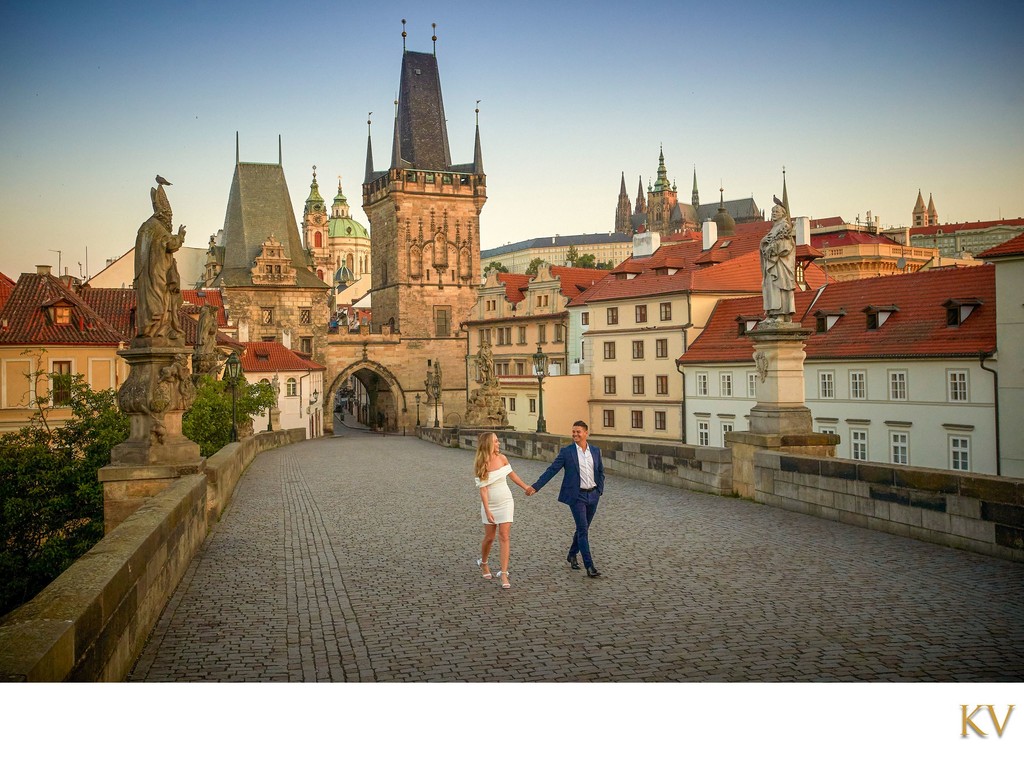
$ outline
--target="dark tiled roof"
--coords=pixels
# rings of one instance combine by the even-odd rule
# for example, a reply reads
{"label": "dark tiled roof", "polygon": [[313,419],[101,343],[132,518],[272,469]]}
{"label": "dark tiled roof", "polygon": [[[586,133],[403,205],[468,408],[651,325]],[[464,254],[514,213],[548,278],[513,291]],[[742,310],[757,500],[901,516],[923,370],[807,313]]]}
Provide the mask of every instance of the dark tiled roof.
{"label": "dark tiled roof", "polygon": [[950,234],[959,231],[982,229],[1003,226],[1013,226],[1024,227],[1024,218],[998,220],[943,224],[910,228],[910,235],[920,235],[931,236],[939,233]]}
{"label": "dark tiled roof", "polygon": [[632,235],[615,232],[560,236],[540,237],[508,244],[480,252],[482,259],[517,251],[538,248],[562,247],[572,245],[590,245],[604,243],[623,243],[632,241]]}
{"label": "dark tiled roof", "polygon": [[981,253],[975,254],[975,258],[996,258],[1008,256],[1020,255],[1024,254],[1024,233],[985,251]]}
{"label": "dark tiled roof", "polygon": [[306,359],[280,343],[274,342],[249,342],[244,344],[244,352],[241,356],[242,369],[246,372],[305,371],[322,371],[327,369],[322,365]]}
{"label": "dark tiled roof", "polygon": [[445,171],[451,168],[451,161],[437,60],[433,54],[405,51],[403,55],[400,88],[397,126],[401,153],[402,167],[409,166],[422,169]]}
{"label": "dark tiled roof", "polygon": [[328,286],[307,269],[306,255],[302,245],[282,166],[277,164],[237,163],[233,176],[224,225],[224,268],[215,281],[216,286],[252,286],[251,268],[265,241],[272,235],[281,243],[297,272],[297,287],[327,288]]}
{"label": "dark tiled roof", "polygon": [[[736,220],[762,218],[762,213],[752,197],[724,201],[725,210]],[[700,204],[698,211],[698,217],[700,221],[713,218],[718,212],[719,208],[722,204],[718,201]]]}
{"label": "dark tiled roof", "polygon": [[[124,335],[118,331],[80,297],[61,284],[53,275],[27,274],[21,275],[0,313],[0,344],[17,345],[117,345],[125,341]],[[47,314],[46,306],[69,306],[71,310],[70,324],[63,325],[52,323]]]}
{"label": "dark tiled roof", "polygon": [[[929,270],[907,274],[831,283],[823,289],[797,292],[795,320],[813,329],[818,311],[830,314],[845,313],[827,332],[811,334],[806,343],[807,359],[859,359],[913,357],[977,357],[981,351],[990,352],[996,347],[994,266],[976,266],[966,268]],[[720,300],[702,333],[679,361],[685,364],[703,364],[721,362],[752,362],[752,339],[747,335],[739,336],[737,317],[763,313],[763,300],[759,297]],[[976,299],[981,302],[961,325],[948,326],[946,302],[952,299],[966,301]],[[898,309],[877,329],[868,329],[865,307],[894,304]]]}

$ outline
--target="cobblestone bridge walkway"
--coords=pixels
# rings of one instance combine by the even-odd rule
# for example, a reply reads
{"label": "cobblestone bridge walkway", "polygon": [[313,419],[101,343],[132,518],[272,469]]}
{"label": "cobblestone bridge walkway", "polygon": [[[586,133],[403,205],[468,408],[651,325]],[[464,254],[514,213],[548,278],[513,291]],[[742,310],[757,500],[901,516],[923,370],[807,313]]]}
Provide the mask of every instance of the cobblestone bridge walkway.
{"label": "cobblestone bridge walkway", "polygon": [[[752,504],[610,476],[591,532],[595,560],[604,577],[590,580],[564,562],[573,524],[566,507],[556,502],[558,479],[529,500],[518,493],[512,540],[512,591],[479,577],[475,563],[481,532],[478,498],[472,482],[472,452],[440,448],[411,437],[381,437],[353,431],[342,437],[311,441],[261,454],[241,479],[230,506],[189,568],[129,677],[134,681],[986,681],[1024,681],[1024,566]],[[543,470],[543,463],[512,459],[515,470],[529,483]]]}

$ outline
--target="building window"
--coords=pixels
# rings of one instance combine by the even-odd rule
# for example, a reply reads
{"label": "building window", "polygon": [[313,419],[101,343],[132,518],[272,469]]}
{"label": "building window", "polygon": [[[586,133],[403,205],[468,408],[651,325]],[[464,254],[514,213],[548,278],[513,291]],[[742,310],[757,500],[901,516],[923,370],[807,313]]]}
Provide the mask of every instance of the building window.
{"label": "building window", "polygon": [[516,375],[521,376],[526,375],[525,362],[521,361],[516,361],[515,365]]}
{"label": "building window", "polygon": [[269,325],[274,323],[274,312],[273,308],[262,308],[262,324]]}
{"label": "building window", "polygon": [[525,345],[527,341],[527,328],[524,326],[519,326],[517,329],[517,343],[520,345]]}
{"label": "building window", "polygon": [[556,323],[554,326],[554,343],[560,343],[564,342],[564,326],[560,323]]}
{"label": "building window", "polygon": [[644,395],[644,376],[632,376],[632,391],[633,395]]}
{"label": "building window", "polygon": [[866,389],[866,373],[863,371],[850,371],[850,398],[854,400],[866,400],[867,396]]}
{"label": "building window", "polygon": [[663,338],[659,339],[656,339],[656,358],[667,358],[668,354],[668,345],[667,347],[668,340]]}
{"label": "building window", "polygon": [[300,352],[306,354],[312,354],[313,350],[313,341],[312,337],[305,336],[300,338]]}
{"label": "building window", "polygon": [[297,382],[295,378],[288,378],[286,382],[286,396],[292,397],[297,396]]}
{"label": "building window", "polygon": [[656,393],[659,395],[668,395],[668,375],[658,375],[656,378]]}
{"label": "building window", "polygon": [[631,410],[631,429],[642,429],[644,425],[643,420],[643,411],[639,410]]}
{"label": "building window", "polygon": [[51,406],[67,406],[71,400],[72,361],[68,360],[66,361],[53,361],[51,365],[52,383],[52,387]]}
{"label": "building window", "polygon": [[819,432],[823,434],[829,434],[836,435],[836,430],[835,426],[828,425],[830,426],[819,426]]}
{"label": "building window", "polygon": [[733,378],[732,373],[722,372],[720,375],[720,395],[723,397],[731,397],[733,394]]}
{"label": "building window", "polygon": [[609,360],[615,360],[615,342],[604,342],[604,359]]}
{"label": "building window", "polygon": [[864,429],[851,429],[851,458],[855,460],[867,461],[868,457],[868,431]]}
{"label": "building window", "polygon": [[904,401],[908,399],[907,380],[907,372],[904,370],[891,370],[888,372],[889,382],[889,400],[896,401]]}
{"label": "building window", "polygon": [[538,342],[541,343],[547,343],[546,330],[546,325],[541,324],[537,326]]}
{"label": "building window", "polygon": [[606,409],[603,412],[603,426],[606,428],[613,428],[615,425],[614,410]]}
{"label": "building window", "polygon": [[435,337],[446,337],[450,335],[451,325],[451,308],[448,306],[434,307]]}
{"label": "building window", "polygon": [[749,398],[756,398],[756,393],[757,373],[753,372],[747,372],[747,394]]}
{"label": "building window", "polygon": [[516,408],[516,397],[508,397],[508,411],[515,412]]}
{"label": "building window", "polygon": [[604,379],[604,393],[608,395],[614,395],[616,392],[616,376],[605,376]]}
{"label": "building window", "polygon": [[663,411],[654,411],[654,426],[656,430],[666,430],[666,413]]}
{"label": "building window", "polygon": [[948,400],[951,402],[968,402],[968,373],[964,370],[950,370],[947,372],[948,384]]}
{"label": "building window", "polygon": [[495,362],[495,373],[500,376],[508,376],[509,374],[510,366],[509,362]]}
{"label": "building window", "polygon": [[734,427],[734,423],[730,421],[728,422],[722,421],[721,426],[722,445],[726,446],[726,434],[733,431]]}
{"label": "building window", "polygon": [[608,307],[607,310],[607,325],[613,325],[618,324],[618,307]]}
{"label": "building window", "polygon": [[970,437],[958,435],[949,437],[950,466],[951,470],[970,471]]}
{"label": "building window", "polygon": [[818,371],[819,385],[819,399],[835,399],[835,393],[834,372],[830,371]]}
{"label": "building window", "polygon": [[71,325],[72,308],[68,306],[56,306],[54,312],[54,321],[56,325]]}
{"label": "building window", "polygon": [[534,414],[536,413],[537,409],[536,410],[537,404],[537,399],[531,397],[529,400],[529,413]]}
{"label": "building window", "polygon": [[549,295],[545,294],[546,295],[537,295],[536,299],[536,303],[537,307],[545,307],[549,305]]}
{"label": "building window", "polygon": [[492,312],[496,311],[496,299],[489,299],[485,301],[485,312]]}
{"label": "building window", "polygon": [[511,327],[496,327],[497,339],[497,345],[502,346],[507,345],[511,345]]}
{"label": "building window", "polygon": [[669,301],[665,303],[659,303],[659,316],[661,321],[670,321],[672,316],[672,305]]}
{"label": "building window", "polygon": [[632,353],[633,359],[644,359],[644,342],[641,340],[632,341]]}
{"label": "building window", "polygon": [[705,446],[710,445],[710,431],[709,433],[710,423],[706,420],[698,420],[697,424],[698,438],[698,445]]}
{"label": "building window", "polygon": [[589,312],[585,311],[581,313],[581,325],[589,325]]}
{"label": "building window", "polygon": [[892,464],[905,465],[909,464],[909,433],[902,431],[890,431],[890,443],[891,455],[890,460]]}
{"label": "building window", "polygon": [[637,323],[647,323],[647,305],[635,305],[635,318]]}
{"label": "building window", "polygon": [[490,343],[490,331],[487,329],[482,329],[478,331],[479,341],[480,345],[482,346]]}
{"label": "building window", "polygon": [[306,325],[311,324],[311,309],[300,309],[300,324]]}
{"label": "building window", "polygon": [[708,372],[697,372],[695,376],[696,386],[696,396],[708,396],[709,394]]}

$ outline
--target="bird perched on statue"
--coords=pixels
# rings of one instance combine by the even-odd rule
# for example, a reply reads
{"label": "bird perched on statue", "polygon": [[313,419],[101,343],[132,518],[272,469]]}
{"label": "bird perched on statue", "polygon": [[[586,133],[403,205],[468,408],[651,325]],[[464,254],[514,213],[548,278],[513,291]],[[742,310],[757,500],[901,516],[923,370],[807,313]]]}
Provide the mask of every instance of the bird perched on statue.
{"label": "bird perched on statue", "polygon": [[156,175],[156,182],[161,185],[165,185],[169,186],[173,184],[167,180],[160,175]]}
{"label": "bird perched on statue", "polygon": [[[783,206],[784,208],[785,204],[778,197],[773,195],[773,201],[776,205]],[[159,176],[158,179],[159,181]],[[169,184],[171,183],[166,183]]]}

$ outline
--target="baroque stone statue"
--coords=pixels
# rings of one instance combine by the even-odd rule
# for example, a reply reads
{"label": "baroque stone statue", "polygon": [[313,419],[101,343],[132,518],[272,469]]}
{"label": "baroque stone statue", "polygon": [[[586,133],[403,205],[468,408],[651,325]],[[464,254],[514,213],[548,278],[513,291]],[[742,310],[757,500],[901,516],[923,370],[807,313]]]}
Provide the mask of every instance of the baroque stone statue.
{"label": "baroque stone statue", "polygon": [[475,362],[479,371],[481,380],[480,381],[482,386],[487,387],[497,384],[492,351],[489,343],[485,342],[481,345],[475,358]]}
{"label": "baroque stone statue", "polygon": [[139,228],[135,245],[135,265],[134,288],[136,292],[136,335],[130,344],[134,347],[184,346],[184,334],[179,323],[178,310],[182,302],[181,285],[174,254],[185,242],[185,226],[179,226],[177,234],[171,232],[172,211],[163,186],[169,183],[158,176],[158,187],[151,189],[151,198],[154,214]]}
{"label": "baroque stone statue", "polygon": [[790,322],[795,311],[794,295],[796,286],[795,267],[795,253],[796,249],[794,228],[788,212],[777,196],[772,211],[772,227],[760,243],[763,303],[767,319]]}
{"label": "baroque stone statue", "polygon": [[219,365],[216,338],[217,333],[216,314],[216,307],[209,305],[204,305],[199,312],[197,336],[193,357],[193,372],[194,376],[206,375],[215,376]]}

